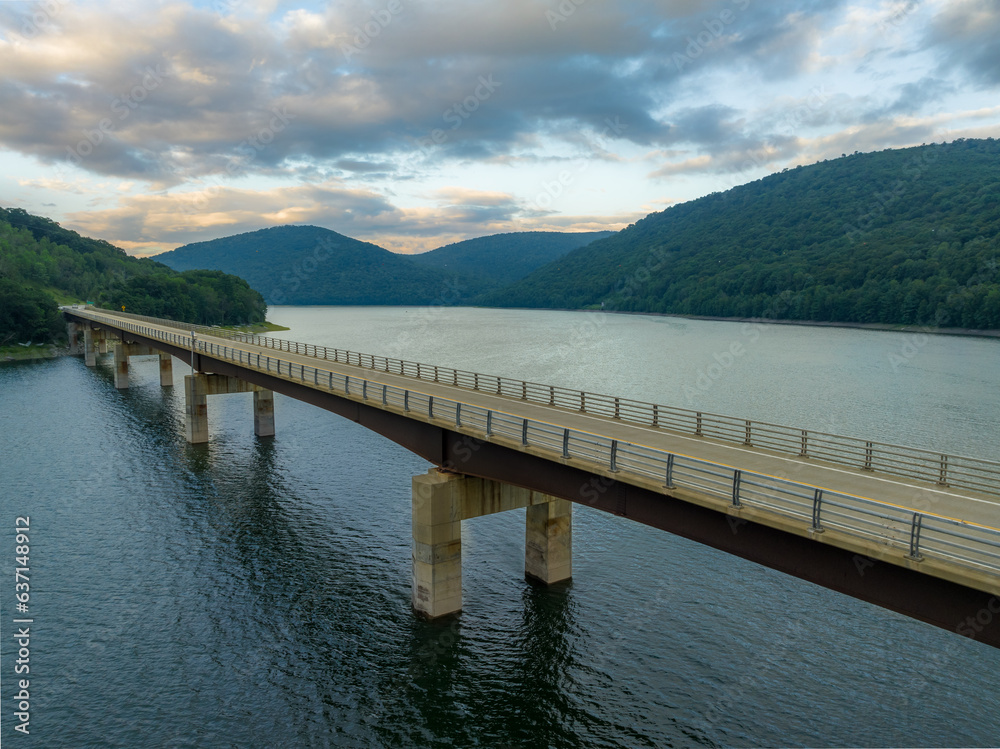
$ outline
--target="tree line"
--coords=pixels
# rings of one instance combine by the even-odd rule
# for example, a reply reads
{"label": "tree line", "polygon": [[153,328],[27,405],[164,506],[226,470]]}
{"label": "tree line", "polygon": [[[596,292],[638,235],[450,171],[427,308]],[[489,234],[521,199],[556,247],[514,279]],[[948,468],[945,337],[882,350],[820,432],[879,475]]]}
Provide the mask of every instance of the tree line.
{"label": "tree line", "polygon": [[154,260],[134,257],[105,241],[88,238],[65,229],[52,220],[30,214],[22,209],[0,209],[0,345],[30,341],[38,342],[59,341],[65,338],[65,328],[58,310],[58,303],[90,301],[103,308],[122,309],[137,314],[163,317],[208,325],[246,324],[264,321],[267,309],[262,296],[240,278],[217,271],[190,271],[179,273]]}

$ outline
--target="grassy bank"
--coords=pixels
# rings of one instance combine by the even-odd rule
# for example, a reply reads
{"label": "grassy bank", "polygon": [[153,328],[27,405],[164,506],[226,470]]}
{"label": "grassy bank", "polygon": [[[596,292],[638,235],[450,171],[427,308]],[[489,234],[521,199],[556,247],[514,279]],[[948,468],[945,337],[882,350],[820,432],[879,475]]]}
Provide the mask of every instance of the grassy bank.
{"label": "grassy bank", "polygon": [[0,362],[10,361],[50,359],[68,355],[68,347],[51,344],[32,344],[28,346],[17,345],[0,347]]}

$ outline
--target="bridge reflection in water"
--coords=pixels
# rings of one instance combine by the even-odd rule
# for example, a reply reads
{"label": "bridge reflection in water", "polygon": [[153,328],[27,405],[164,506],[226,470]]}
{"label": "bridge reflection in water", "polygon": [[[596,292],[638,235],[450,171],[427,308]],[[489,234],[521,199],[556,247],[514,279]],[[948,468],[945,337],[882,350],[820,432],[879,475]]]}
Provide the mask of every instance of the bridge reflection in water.
{"label": "bridge reflection in water", "polygon": [[384,435],[438,467],[413,479],[413,605],[417,612],[434,618],[461,610],[461,521],[513,508],[527,508],[525,575],[548,584],[571,577],[572,504],[584,504],[665,530],[1000,648],[1000,463],[738,419],[441,367],[89,308],[64,308],[74,348],[82,330],[85,362],[93,367],[97,351],[115,339],[115,385],[128,388],[129,355],[160,354],[161,386],[173,384],[172,356],[192,367],[185,379],[186,435],[191,443],[209,439],[207,400],[210,395],[253,391],[255,434],[274,435],[274,391],[317,405]]}

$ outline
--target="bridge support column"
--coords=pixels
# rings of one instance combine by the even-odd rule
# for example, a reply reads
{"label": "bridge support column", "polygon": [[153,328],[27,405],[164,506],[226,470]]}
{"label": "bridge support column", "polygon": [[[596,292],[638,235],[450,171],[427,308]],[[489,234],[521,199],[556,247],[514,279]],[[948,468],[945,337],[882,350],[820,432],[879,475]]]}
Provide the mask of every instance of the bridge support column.
{"label": "bridge support column", "polygon": [[129,369],[128,354],[126,350],[126,344],[120,343],[114,347],[114,384],[117,389],[127,389],[129,386]]}
{"label": "bridge support column", "polygon": [[114,383],[116,388],[126,390],[129,386],[129,356],[155,355],[159,353],[148,345],[117,342],[114,348]]}
{"label": "bridge support column", "polygon": [[414,477],[412,483],[412,517],[413,551],[412,600],[415,611],[430,618],[434,618],[458,612],[462,607],[462,594],[461,527],[463,496],[467,488],[467,479],[463,476],[435,471]]}
{"label": "bridge support column", "polygon": [[69,344],[69,355],[77,355],[80,353],[78,339],[79,325],[74,322],[67,322],[67,332]]}
{"label": "bridge support column", "polygon": [[525,577],[549,584],[572,578],[572,502],[562,499],[553,499],[552,501],[527,507],[526,516]]}
{"label": "bridge support column", "polygon": [[[185,426],[187,442],[194,444],[207,442],[209,438],[207,401],[208,395],[254,392],[255,432],[258,436],[274,436],[273,403],[273,392],[238,378],[215,374],[198,373],[184,376],[185,392]],[[258,418],[258,404],[262,415]]]}
{"label": "bridge support column", "polygon": [[170,354],[161,352],[159,355],[160,387],[173,387],[172,357]]}
{"label": "bridge support column", "polygon": [[254,391],[253,399],[254,419],[254,434],[260,437],[269,437],[274,436],[275,432],[273,391],[269,390],[258,389]]}
{"label": "bridge support column", "polygon": [[94,329],[88,324],[84,329],[84,343],[85,365],[89,367],[96,367],[96,354],[94,334]]}
{"label": "bridge support column", "polygon": [[185,414],[186,436],[187,442],[195,444],[208,442],[207,391],[207,375],[185,375]]}
{"label": "bridge support column", "polygon": [[415,476],[412,481],[412,518],[413,552],[412,603],[416,612],[431,618],[457,613],[462,607],[461,525],[463,520],[514,509],[527,508],[525,567],[525,576],[548,584],[571,578],[571,502],[499,482],[446,472],[435,468],[424,474]]}

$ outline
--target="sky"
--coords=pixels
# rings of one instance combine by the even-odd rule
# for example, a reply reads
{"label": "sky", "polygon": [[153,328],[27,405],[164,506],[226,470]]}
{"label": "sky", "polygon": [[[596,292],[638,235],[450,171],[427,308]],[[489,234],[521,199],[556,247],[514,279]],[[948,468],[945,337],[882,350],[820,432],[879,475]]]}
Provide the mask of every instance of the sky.
{"label": "sky", "polygon": [[423,252],[462,239],[510,231],[621,229],[652,212],[788,168],[855,153],[974,137],[1000,137],[1000,2],[996,0],[622,0],[382,0],[335,2],[264,0],[36,0],[0,0],[0,206],[23,208],[142,256],[192,243],[283,224],[314,224],[403,253]]}

